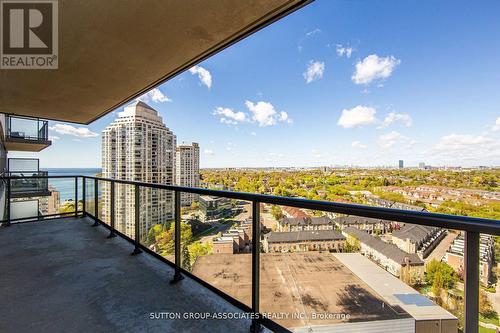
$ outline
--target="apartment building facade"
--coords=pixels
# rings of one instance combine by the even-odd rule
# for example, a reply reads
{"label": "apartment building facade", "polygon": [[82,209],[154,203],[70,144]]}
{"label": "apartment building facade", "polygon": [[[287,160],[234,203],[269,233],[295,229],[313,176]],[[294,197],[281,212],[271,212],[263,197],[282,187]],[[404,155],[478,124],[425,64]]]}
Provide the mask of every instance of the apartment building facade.
{"label": "apartment building facade", "polygon": [[[176,137],[172,131],[166,127],[157,111],[142,101],[137,101],[125,107],[123,112],[118,113],[118,118],[105,128],[102,133],[102,177],[153,183],[174,184],[174,164],[176,141]],[[152,225],[172,221],[174,214],[174,195],[171,191],[148,188],[142,188],[139,197],[141,207],[139,229],[142,238],[146,236],[147,232]],[[134,223],[135,207],[134,209],[135,195],[134,186],[117,184],[115,188],[115,221],[117,229],[128,235],[135,235]],[[103,183],[102,188],[102,220],[109,222],[110,218],[111,191],[109,183]]]}
{"label": "apartment building facade", "polygon": [[[10,198],[8,203],[6,200],[7,182],[0,182],[0,220],[11,219],[23,220],[25,218],[39,217],[48,213],[47,208],[48,198],[51,194],[47,179],[31,179],[22,177],[39,176],[45,176],[48,172],[40,171],[38,158],[8,158],[8,152],[26,152],[37,153],[49,147],[53,143],[49,140],[48,131],[48,120],[0,113],[0,176],[16,177],[10,180]],[[53,214],[59,213],[58,209]]]}
{"label": "apartment building facade", "polygon": [[333,222],[333,220],[326,216],[320,217],[312,217],[294,218],[286,217],[281,219],[277,222],[277,226],[276,231],[281,232],[303,231],[312,230],[316,231],[319,230],[334,230],[335,225]]}
{"label": "apartment building facade", "polygon": [[416,253],[407,253],[400,249],[395,244],[387,243],[363,230],[352,227],[346,227],[342,230],[342,234],[346,237],[348,243],[352,244],[359,243],[360,249],[360,253],[364,255],[382,267],[387,271],[400,279],[411,282],[418,282],[423,279],[425,269],[423,260]]}
{"label": "apartment building facade", "polygon": [[[193,187],[200,187],[200,152],[198,143],[194,142],[190,144],[182,144],[176,147],[175,160],[175,184],[180,186]],[[181,198],[181,206],[190,206],[193,202],[198,200],[198,195],[189,193],[182,193]]]}
{"label": "apartment building facade", "polygon": [[303,231],[281,232],[271,232],[265,235],[262,242],[264,252],[268,253],[279,252],[297,252],[320,251],[340,252],[344,248],[346,239],[341,233],[334,230],[323,230],[319,231]]}
{"label": "apartment building facade", "polygon": [[[493,236],[486,234],[480,234],[479,253],[479,275],[480,283],[485,286],[491,285],[493,278],[494,255],[495,245]],[[459,236],[452,243],[446,253],[444,259],[456,272],[462,275],[465,269],[464,253],[465,245],[465,239],[462,231]]]}

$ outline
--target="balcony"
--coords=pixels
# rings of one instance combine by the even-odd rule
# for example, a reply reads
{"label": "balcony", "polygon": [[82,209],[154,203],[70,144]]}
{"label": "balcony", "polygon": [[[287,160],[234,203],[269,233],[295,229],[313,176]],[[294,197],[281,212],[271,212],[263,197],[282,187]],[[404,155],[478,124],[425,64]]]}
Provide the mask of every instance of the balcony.
{"label": "balcony", "polygon": [[[168,279],[173,273],[173,268],[150,256],[131,257],[128,252],[129,243],[120,237],[107,241],[105,229],[91,227],[93,218],[70,217],[34,223],[24,223],[0,230],[1,255],[0,295],[4,305],[9,305],[0,314],[0,332],[21,332],[25,331],[40,332],[70,331],[75,332],[116,332],[120,331],[139,332],[203,332],[248,332],[249,322],[233,320],[220,320],[202,321],[193,319],[169,321],[160,318],[168,313],[195,312],[204,313],[216,311],[243,312],[189,279],[178,285],[169,284]],[[159,319],[150,319],[151,314]]]}
{"label": "balcony", "polygon": [[15,151],[38,152],[50,146],[51,142],[48,135],[48,121],[36,118],[22,117],[7,115],[5,117],[6,127],[5,144],[7,151]]}
{"label": "balcony", "polygon": [[[12,287],[0,289],[0,298],[8,300],[7,310],[0,315],[0,327],[4,330],[23,330],[52,331],[58,327],[72,327],[76,331],[105,330],[111,332],[122,330],[174,331],[255,332],[264,327],[275,332],[378,332],[439,333],[458,332],[456,317],[402,282],[404,273],[403,267],[399,277],[393,276],[379,259],[374,263],[369,256],[339,251],[339,236],[336,232],[304,231],[301,237],[311,232],[316,240],[320,233],[326,235],[335,234],[335,246],[323,248],[311,244],[303,251],[268,251],[270,238],[266,236],[261,212],[267,205],[276,205],[437,227],[465,231],[464,316],[464,333],[478,333],[479,287],[479,234],[500,235],[500,221],[475,218],[284,197],[193,188],[82,176],[34,176],[35,179],[67,178],[74,182],[73,210],[32,219],[37,223],[27,223],[14,219],[12,204],[7,200],[4,225],[11,227],[0,229],[1,256],[3,265],[0,285]],[[233,231],[223,232],[226,238],[239,239],[248,245],[239,247],[229,244],[231,252],[217,251],[191,259],[192,250],[184,235],[186,224],[180,214],[182,192],[228,198],[249,208],[245,220],[238,223]],[[160,197],[167,194],[173,199],[173,214],[170,229],[173,244],[166,247],[150,243],[152,229],[144,229],[144,224],[153,217],[145,211],[157,212],[159,207],[141,206],[142,196],[154,194]],[[182,319],[205,314],[223,313],[232,315],[233,320]],[[313,313],[324,313],[337,316],[324,318],[311,318]],[[206,232],[195,235],[196,240],[207,236]],[[408,269],[412,257],[404,259]],[[123,214],[126,206],[131,215]],[[159,318],[154,316],[179,316]],[[7,182],[13,178],[3,177]]]}
{"label": "balcony", "polygon": [[46,176],[49,174],[45,171],[39,171],[39,160],[31,158],[8,158],[8,174],[11,178],[7,185],[8,185],[8,192],[10,189],[10,198],[24,198],[33,197],[50,196],[51,193],[49,189],[48,179]]}

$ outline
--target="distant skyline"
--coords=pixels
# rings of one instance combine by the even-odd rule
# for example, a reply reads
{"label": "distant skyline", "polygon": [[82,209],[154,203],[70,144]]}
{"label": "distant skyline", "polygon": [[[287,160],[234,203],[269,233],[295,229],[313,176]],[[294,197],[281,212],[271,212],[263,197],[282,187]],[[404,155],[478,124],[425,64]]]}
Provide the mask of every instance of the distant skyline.
{"label": "distant skyline", "polygon": [[[374,1],[370,2],[317,0],[313,3],[212,57],[144,95],[140,98],[157,110],[167,126],[177,134],[177,142],[199,142],[201,151],[200,162],[202,168],[225,167],[319,166],[340,165],[373,166],[397,166],[400,159],[408,166],[416,166],[421,162],[431,165],[500,166],[500,43],[496,43],[500,22],[497,18],[500,2],[484,1],[479,4],[465,1]],[[73,167],[101,167],[101,131],[116,118],[120,108],[87,126],[50,121],[49,133],[53,141],[52,146],[39,153],[9,153],[9,157],[40,157],[42,168]]]}

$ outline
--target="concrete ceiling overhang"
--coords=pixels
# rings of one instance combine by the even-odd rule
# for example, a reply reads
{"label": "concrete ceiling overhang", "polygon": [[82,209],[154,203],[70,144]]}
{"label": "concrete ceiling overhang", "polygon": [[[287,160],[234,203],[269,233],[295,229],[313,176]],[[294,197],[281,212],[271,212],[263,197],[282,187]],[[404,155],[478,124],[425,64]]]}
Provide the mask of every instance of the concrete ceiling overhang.
{"label": "concrete ceiling overhang", "polygon": [[310,0],[143,0],[139,1],[109,0],[59,0],[59,69],[0,69],[0,112],[63,121],[88,124],[134,98],[139,96],[158,84],[171,78],[221,50],[310,2]]}

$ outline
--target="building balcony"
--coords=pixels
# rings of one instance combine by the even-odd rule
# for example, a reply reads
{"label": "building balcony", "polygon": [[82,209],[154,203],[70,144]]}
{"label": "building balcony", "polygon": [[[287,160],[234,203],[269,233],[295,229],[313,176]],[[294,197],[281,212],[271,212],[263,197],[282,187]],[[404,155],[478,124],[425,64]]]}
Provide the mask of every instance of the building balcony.
{"label": "building balcony", "polygon": [[[500,235],[500,221],[458,216],[284,197],[146,183],[76,175],[51,177],[69,179],[74,185],[74,205],[56,214],[20,219],[15,218],[15,199],[6,195],[5,216],[0,234],[2,272],[0,280],[0,298],[8,301],[5,310],[0,313],[0,330],[49,332],[63,328],[76,331],[221,332],[257,332],[262,328],[276,332],[352,332],[445,333],[458,332],[458,318],[402,281],[422,273],[419,267],[398,267],[396,275],[358,253],[342,253],[342,245],[317,251],[316,247],[288,252],[265,252],[265,222],[260,212],[274,205],[432,226],[465,231],[464,254],[464,333],[477,333],[479,325],[479,234]],[[248,247],[248,251],[234,251],[234,245],[223,251],[216,251],[214,242],[213,252],[201,253],[185,235],[186,222],[180,214],[182,193],[229,198],[248,208],[248,215],[227,225],[239,224],[238,233],[227,231],[233,241]],[[173,198],[173,221],[149,216],[160,209],[159,205],[141,206],[141,195],[152,192]],[[162,237],[172,237],[167,243],[151,242],[154,225],[168,228]],[[310,241],[317,240],[321,231],[316,231]],[[14,181],[12,177],[3,177],[4,182]],[[193,235],[196,240],[207,235]],[[221,231],[215,228],[213,236]],[[46,178],[38,176],[24,178]]]}
{"label": "building balcony", "polygon": [[168,282],[174,271],[172,267],[149,255],[131,257],[128,252],[130,244],[121,237],[106,241],[107,232],[103,229],[91,227],[93,218],[69,217],[34,223],[24,223],[0,230],[0,243],[3,249],[0,253],[1,268],[0,281],[0,297],[5,307],[0,313],[0,332],[55,332],[59,331],[74,332],[248,332],[249,320],[210,320],[182,319],[168,320],[169,316],[185,313],[244,312],[192,280],[187,279],[176,285]]}
{"label": "building balcony", "polygon": [[51,193],[49,189],[48,178],[48,172],[39,170],[39,159],[29,158],[9,158],[7,165],[8,170],[7,175],[11,177],[7,184],[7,190],[10,191],[10,198],[24,198],[35,197],[50,196]]}
{"label": "building balcony", "polygon": [[7,115],[5,117],[6,128],[5,137],[5,145],[7,151],[15,151],[38,152],[50,146],[51,142],[48,135],[48,121],[36,118],[22,117]]}
{"label": "building balcony", "polygon": [[[50,196],[51,194],[48,183],[48,178],[44,178],[49,174],[45,171],[38,171],[36,172],[24,173],[16,172],[8,172],[11,178],[10,183],[10,198],[20,198],[37,197]],[[28,178],[34,176],[43,178]]]}

